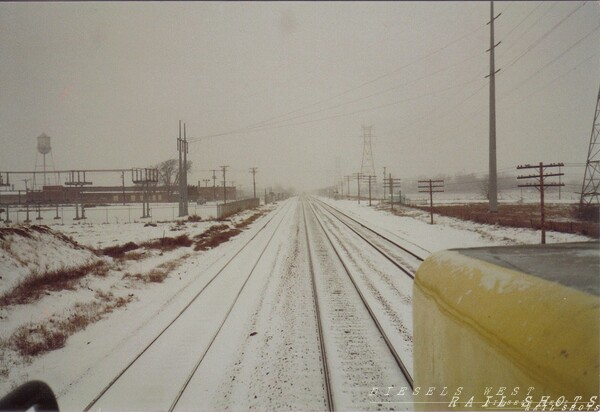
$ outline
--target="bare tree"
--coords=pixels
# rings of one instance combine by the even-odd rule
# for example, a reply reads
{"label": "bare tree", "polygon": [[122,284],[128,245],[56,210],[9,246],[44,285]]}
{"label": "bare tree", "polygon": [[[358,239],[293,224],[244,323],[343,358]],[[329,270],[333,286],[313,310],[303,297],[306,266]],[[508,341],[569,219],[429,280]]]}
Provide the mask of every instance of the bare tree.
{"label": "bare tree", "polygon": [[[159,172],[159,185],[164,186],[168,196],[169,200],[177,187],[179,183],[179,164],[178,159],[169,159],[162,162],[155,166]],[[192,165],[192,161],[188,160],[186,165],[187,173],[191,170]]]}

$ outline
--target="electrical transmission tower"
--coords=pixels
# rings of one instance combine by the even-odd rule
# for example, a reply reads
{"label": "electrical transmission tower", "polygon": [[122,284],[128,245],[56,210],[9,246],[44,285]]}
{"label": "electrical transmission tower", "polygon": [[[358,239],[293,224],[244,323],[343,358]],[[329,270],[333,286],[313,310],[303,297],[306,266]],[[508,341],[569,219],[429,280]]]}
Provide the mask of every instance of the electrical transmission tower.
{"label": "electrical transmission tower", "polygon": [[580,215],[584,214],[584,209],[593,206],[598,207],[600,204],[600,195],[599,191],[600,181],[600,143],[598,140],[600,133],[600,88],[599,88],[594,119],[592,129],[586,164],[586,168],[583,181],[580,202]]}
{"label": "electrical transmission tower", "polygon": [[363,132],[363,152],[361,170],[361,175],[368,175],[375,176],[375,170],[373,157],[372,150],[372,126],[362,126]]}

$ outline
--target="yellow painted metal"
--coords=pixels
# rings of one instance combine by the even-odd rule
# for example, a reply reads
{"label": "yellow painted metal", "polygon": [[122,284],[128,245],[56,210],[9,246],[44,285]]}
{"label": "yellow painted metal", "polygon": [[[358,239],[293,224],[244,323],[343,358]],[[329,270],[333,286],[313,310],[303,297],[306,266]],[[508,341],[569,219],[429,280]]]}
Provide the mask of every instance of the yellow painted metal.
{"label": "yellow painted metal", "polygon": [[[463,255],[456,251],[437,252],[424,261],[416,275],[413,295],[414,333],[414,373],[415,385],[420,388],[415,407],[422,410],[462,409],[473,410],[498,408],[523,409],[530,400],[529,409],[533,409],[538,400],[565,402],[590,402],[597,398],[599,391],[599,336],[600,298],[560,284]],[[501,402],[515,402],[507,405]]]}

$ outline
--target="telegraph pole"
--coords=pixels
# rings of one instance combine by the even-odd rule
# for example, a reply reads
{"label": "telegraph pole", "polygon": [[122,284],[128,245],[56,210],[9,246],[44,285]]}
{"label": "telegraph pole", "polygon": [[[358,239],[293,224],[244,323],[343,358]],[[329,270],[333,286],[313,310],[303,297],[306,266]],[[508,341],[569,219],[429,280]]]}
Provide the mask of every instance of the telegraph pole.
{"label": "telegraph pole", "polygon": [[495,49],[500,43],[494,44],[494,20],[499,17],[501,13],[497,16],[494,16],[493,0],[490,3],[490,31],[490,60],[490,71],[488,77],[490,78],[489,87],[489,94],[490,98],[489,107],[489,212],[494,213],[498,212],[497,195],[497,176],[496,153],[496,124],[495,101],[495,74],[500,70],[495,70]]}
{"label": "telegraph pole", "polygon": [[361,174],[363,173],[357,172],[359,173],[354,173],[353,179],[355,179],[357,180],[358,204],[360,204],[360,182],[363,175]]}
{"label": "telegraph pole", "polygon": [[347,195],[349,199],[350,197],[350,177],[352,177],[348,175],[346,176],[345,176],[347,180]]}
{"label": "telegraph pole", "polygon": [[183,189],[184,197],[183,195],[184,205],[184,213],[187,217],[188,213],[188,196],[187,175],[188,171],[187,166],[187,162],[188,144],[186,134],[186,125],[184,122],[184,139],[183,146],[184,144],[183,153]]}
{"label": "telegraph pole", "polygon": [[364,178],[368,180],[369,196],[369,206],[373,205],[372,204],[371,187],[371,182],[374,181],[375,181],[376,176],[372,175],[364,176]]}
{"label": "telegraph pole", "polygon": [[182,136],[181,129],[181,119],[179,122],[179,136],[177,140],[177,146],[179,157],[179,174],[178,176],[179,194],[178,198],[179,202],[179,217],[184,216],[183,205],[183,201],[182,178],[182,143],[181,134]]}
{"label": "telegraph pole", "polygon": [[212,169],[213,188],[213,201],[216,201],[216,169]]}
{"label": "telegraph pole", "polygon": [[226,204],[226,169],[230,166],[224,165],[226,166],[220,166],[223,174],[223,188],[224,204]]}
{"label": "telegraph pole", "polygon": [[400,184],[401,179],[399,178],[392,178],[392,176],[390,172],[389,175],[388,179],[384,180],[384,188],[388,188],[389,189],[390,197],[390,203],[391,209],[393,212],[393,205],[394,187],[398,187]]}
{"label": "telegraph pole", "polygon": [[430,197],[430,224],[433,224],[433,193],[444,192],[443,187],[444,189],[444,180],[434,180],[428,179],[430,180],[418,180],[419,185],[418,188],[423,190],[419,190],[419,192],[428,192]]}
{"label": "telegraph pole", "polygon": [[516,178],[519,179],[536,179],[537,183],[529,183],[517,185],[520,187],[535,187],[540,193],[541,223],[541,244],[546,244],[545,220],[544,191],[545,187],[557,187],[564,186],[564,183],[548,183],[544,181],[545,178],[558,176],[559,178],[565,174],[561,172],[557,173],[545,173],[545,168],[564,167],[563,163],[544,164],[540,161],[539,165],[525,165],[517,166],[517,170],[526,169],[538,169],[538,174],[532,175],[521,175]]}
{"label": "telegraph pole", "polygon": [[385,184],[386,176],[386,168],[384,165],[383,170],[383,181],[384,185],[383,190],[383,195],[384,201],[386,198],[386,188]]}
{"label": "telegraph pole", "polygon": [[253,197],[256,198],[256,187],[255,176],[257,172],[257,167],[253,167],[251,168],[250,169],[250,173],[252,173],[253,177]]}

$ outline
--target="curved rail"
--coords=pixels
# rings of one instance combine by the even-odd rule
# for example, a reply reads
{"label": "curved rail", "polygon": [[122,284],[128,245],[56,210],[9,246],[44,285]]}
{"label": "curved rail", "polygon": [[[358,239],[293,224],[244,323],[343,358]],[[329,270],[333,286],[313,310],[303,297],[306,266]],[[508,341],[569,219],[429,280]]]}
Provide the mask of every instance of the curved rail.
{"label": "curved rail", "polygon": [[[279,215],[284,208],[276,213],[239,249],[196,294],[160,332],[112,379],[99,393],[83,410],[88,412],[114,385],[157,341],[189,308],[201,295],[208,287],[234,260],[266,227],[270,223]],[[267,243],[267,247],[283,220],[283,218],[277,226],[273,234]],[[172,405],[172,409],[183,392],[181,391],[176,400]],[[257,261],[257,264],[264,252],[264,249]],[[189,383],[190,378],[186,381],[185,386]],[[213,344],[214,337],[209,346]],[[246,283],[246,281],[242,286],[242,290]],[[227,315],[230,315],[231,307]],[[222,324],[217,333],[221,330]],[[239,292],[235,300],[236,302]]]}

